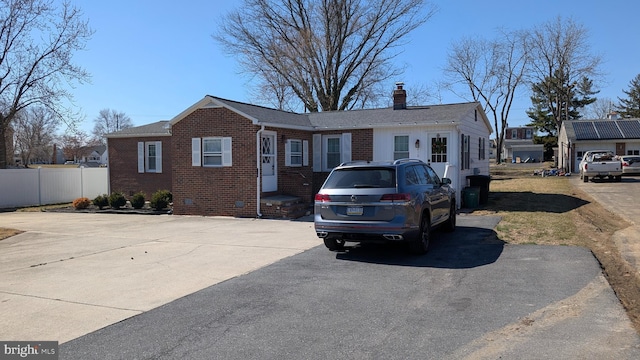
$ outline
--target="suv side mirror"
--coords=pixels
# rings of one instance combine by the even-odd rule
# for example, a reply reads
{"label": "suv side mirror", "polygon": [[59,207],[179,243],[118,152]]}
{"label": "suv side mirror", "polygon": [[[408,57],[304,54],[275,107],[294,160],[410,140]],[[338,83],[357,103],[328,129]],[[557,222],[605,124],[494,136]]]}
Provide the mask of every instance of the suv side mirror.
{"label": "suv side mirror", "polygon": [[452,182],[450,178],[442,178],[441,181],[441,185],[450,185]]}

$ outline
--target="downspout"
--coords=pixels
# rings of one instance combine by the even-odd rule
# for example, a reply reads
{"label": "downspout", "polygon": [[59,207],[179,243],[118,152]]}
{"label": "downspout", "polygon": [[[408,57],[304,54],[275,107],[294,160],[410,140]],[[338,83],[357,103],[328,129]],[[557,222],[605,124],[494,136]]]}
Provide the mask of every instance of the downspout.
{"label": "downspout", "polygon": [[261,175],[260,177],[261,171],[261,153],[260,142],[262,133],[265,129],[264,125],[262,125],[260,130],[257,131],[256,136],[256,165],[257,175],[256,179],[257,183],[256,200],[256,212],[257,218],[262,218],[261,207]]}

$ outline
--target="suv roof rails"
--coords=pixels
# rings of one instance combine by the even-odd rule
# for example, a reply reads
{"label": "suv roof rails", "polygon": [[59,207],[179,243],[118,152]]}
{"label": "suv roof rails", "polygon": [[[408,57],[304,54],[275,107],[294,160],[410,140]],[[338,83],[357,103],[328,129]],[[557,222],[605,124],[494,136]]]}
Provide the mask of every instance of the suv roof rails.
{"label": "suv roof rails", "polygon": [[424,163],[423,161],[419,159],[403,158],[404,159],[399,159],[394,161],[393,164],[396,165],[404,163],[414,162],[419,163]]}
{"label": "suv roof rails", "polygon": [[372,163],[372,161],[366,160],[354,160],[352,161],[344,162],[339,165],[340,166],[352,165],[359,164],[367,164]]}

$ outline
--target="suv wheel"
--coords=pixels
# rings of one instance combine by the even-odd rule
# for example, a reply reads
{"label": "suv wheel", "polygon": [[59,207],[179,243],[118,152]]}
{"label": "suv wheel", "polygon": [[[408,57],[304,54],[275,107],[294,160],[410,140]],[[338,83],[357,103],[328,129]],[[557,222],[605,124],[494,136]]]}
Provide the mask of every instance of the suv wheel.
{"label": "suv wheel", "polygon": [[325,246],[331,251],[335,251],[342,250],[344,249],[345,241],[341,239],[329,239],[325,238],[324,241]]}
{"label": "suv wheel", "polygon": [[444,230],[448,232],[451,232],[455,230],[456,224],[456,205],[455,200],[453,200],[450,209],[449,214],[449,218],[445,224],[444,225]]}
{"label": "suv wheel", "polygon": [[430,241],[431,231],[430,218],[428,214],[423,214],[421,220],[420,231],[418,235],[414,241],[410,242],[409,246],[412,253],[420,255],[425,254],[428,250],[429,245]]}

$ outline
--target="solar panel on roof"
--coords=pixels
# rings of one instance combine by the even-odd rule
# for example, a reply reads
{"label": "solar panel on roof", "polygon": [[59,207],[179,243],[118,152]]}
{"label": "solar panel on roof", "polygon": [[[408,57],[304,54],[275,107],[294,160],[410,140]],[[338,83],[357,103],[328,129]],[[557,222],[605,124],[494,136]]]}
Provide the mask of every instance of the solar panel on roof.
{"label": "solar panel on roof", "polygon": [[575,121],[571,123],[573,123],[574,131],[576,136],[576,140],[583,140],[598,139],[598,135],[596,131],[592,121]]}
{"label": "solar panel on roof", "polygon": [[640,121],[636,120],[618,120],[618,124],[625,138],[630,139],[640,139]]}
{"label": "solar panel on roof", "polygon": [[615,121],[606,120],[604,121],[594,121],[593,123],[596,130],[598,134],[600,139],[622,139],[622,134],[618,128]]}

